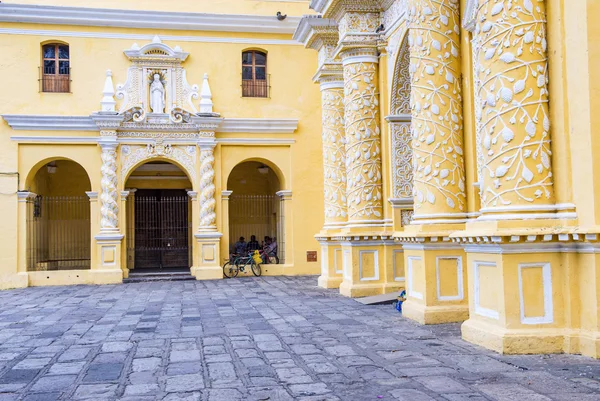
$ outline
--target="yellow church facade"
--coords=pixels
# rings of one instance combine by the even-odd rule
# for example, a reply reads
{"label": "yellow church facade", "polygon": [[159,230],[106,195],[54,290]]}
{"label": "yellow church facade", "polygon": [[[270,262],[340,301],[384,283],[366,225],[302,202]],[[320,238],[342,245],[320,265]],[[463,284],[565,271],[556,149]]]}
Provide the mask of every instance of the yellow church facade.
{"label": "yellow church facade", "polygon": [[597,209],[594,160],[600,155],[593,107],[600,102],[600,28],[592,23],[600,8],[595,2],[552,0],[228,0],[182,3],[176,11],[169,2],[104,0],[101,10],[96,2],[68,0],[44,2],[21,0],[0,3],[0,44],[3,49],[0,140],[0,203],[4,221],[0,233],[0,288],[48,285],[118,283],[144,269],[185,269],[198,279],[223,279],[221,268],[239,237],[277,238],[278,263],[263,265],[263,275],[319,274],[318,284],[352,298],[407,290],[404,315],[422,324],[461,322],[463,339],[503,353],[577,353],[600,357],[600,276]]}

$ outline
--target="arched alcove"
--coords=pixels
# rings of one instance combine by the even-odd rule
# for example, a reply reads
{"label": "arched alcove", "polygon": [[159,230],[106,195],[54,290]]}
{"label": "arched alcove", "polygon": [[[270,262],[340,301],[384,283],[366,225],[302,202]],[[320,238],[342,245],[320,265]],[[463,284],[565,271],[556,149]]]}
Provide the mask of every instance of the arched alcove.
{"label": "arched alcove", "polygon": [[277,194],[282,188],[278,173],[271,167],[259,161],[245,161],[235,166],[228,177],[227,190],[232,192],[229,198],[229,242],[231,248],[242,236],[248,242],[253,235],[260,246],[265,245],[274,240],[277,244],[277,254],[281,263],[283,263],[284,223],[280,198]]}
{"label": "arched alcove", "polygon": [[26,215],[27,223],[27,271],[71,270],[89,269],[91,265],[91,229],[90,200],[86,193],[92,189],[88,174],[81,165],[71,160],[63,159],[49,159],[35,166],[28,176],[26,182],[27,187],[35,196],[28,198]]}

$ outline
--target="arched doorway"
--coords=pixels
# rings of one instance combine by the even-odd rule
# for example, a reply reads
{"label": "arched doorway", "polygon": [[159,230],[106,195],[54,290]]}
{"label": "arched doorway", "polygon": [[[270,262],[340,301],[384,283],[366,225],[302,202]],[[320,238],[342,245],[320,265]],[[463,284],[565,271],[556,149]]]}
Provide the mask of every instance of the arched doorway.
{"label": "arched doorway", "polygon": [[27,180],[26,185],[29,192],[35,194],[27,200],[26,218],[27,230],[27,271],[46,271],[91,269],[91,234],[90,201],[86,193],[91,191],[91,184],[87,173],[81,165],[71,160],[61,159],[46,162]]}
{"label": "arched doorway", "polygon": [[127,267],[130,271],[143,272],[169,270],[186,270],[192,265],[192,220],[191,200],[188,194],[192,187],[189,177],[177,166],[169,162],[156,160],[144,164],[136,168],[128,177],[125,184],[126,192],[129,192],[126,205],[126,220],[127,234],[126,239]]}
{"label": "arched doorway", "polygon": [[229,198],[229,240],[231,249],[241,236],[248,242],[254,235],[261,247],[271,241],[276,241],[276,253],[280,263],[284,263],[285,257],[284,219],[282,205],[277,192],[281,190],[280,180],[276,172],[268,165],[255,161],[247,161],[239,164],[231,171],[227,183],[227,189],[232,192]]}

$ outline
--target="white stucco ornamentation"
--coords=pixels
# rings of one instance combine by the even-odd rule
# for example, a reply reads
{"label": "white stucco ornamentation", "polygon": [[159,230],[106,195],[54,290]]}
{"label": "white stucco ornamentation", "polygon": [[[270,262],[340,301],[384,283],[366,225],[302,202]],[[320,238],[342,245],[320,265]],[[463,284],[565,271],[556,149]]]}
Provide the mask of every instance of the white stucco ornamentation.
{"label": "white stucco ornamentation", "polygon": [[183,168],[192,182],[194,182],[196,177],[196,146],[188,145],[173,145],[169,143],[164,143],[163,139],[159,137],[150,144],[121,145],[121,159],[122,163],[121,174],[122,179],[125,180],[136,166],[145,161],[149,161],[155,159],[164,159],[171,160]]}
{"label": "white stucco ornamentation", "polygon": [[117,153],[116,151],[118,144],[116,142],[101,144],[101,158],[102,162],[101,171],[102,175],[101,182],[101,193],[100,197],[101,205],[101,222],[100,227],[101,231],[114,231],[118,229],[118,215],[119,211],[117,185],[118,187],[117,164]]}
{"label": "white stucco ornamentation", "polygon": [[321,84],[322,102],[322,138],[323,146],[324,180],[325,220],[326,224],[345,222],[347,218],[346,175],[346,159],[344,117],[344,95],[343,82],[329,82]]}
{"label": "white stucco ornamentation", "polygon": [[[344,60],[345,104],[347,194],[349,221],[370,220],[381,219],[383,215],[382,200],[381,143],[379,121],[379,105],[378,66],[376,59],[357,56]],[[348,62],[355,60],[359,62]]]}
{"label": "white stucco ornamentation", "polygon": [[550,139],[550,123],[548,101],[548,70],[545,1],[525,0],[499,1],[480,1],[476,22],[474,41],[477,104],[476,117],[478,124],[481,152],[483,160],[481,175],[483,180],[482,199],[482,209],[498,207],[518,207],[522,205],[548,205],[554,202]]}
{"label": "white stucco ornamentation", "polygon": [[200,230],[212,229],[216,230],[216,215],[215,210],[216,202],[214,197],[215,193],[214,176],[215,178],[214,165],[214,144],[209,145],[200,145],[200,175],[201,173],[200,182],[199,200],[200,204]]}
{"label": "white stucco ornamentation", "polygon": [[463,149],[463,126],[460,70],[460,29],[459,2],[455,0],[412,0],[409,5],[410,47],[410,69],[412,84],[411,105],[412,109],[413,159],[415,220],[423,218],[429,220],[435,215],[441,220],[464,218],[466,210],[465,179]]}
{"label": "white stucco ornamentation", "polygon": [[401,43],[400,51],[395,64],[392,84],[391,115],[389,119],[391,131],[392,149],[392,196],[397,199],[402,198],[412,198],[413,194],[413,158],[411,129],[410,112],[411,114],[410,105],[411,83],[409,70],[410,56],[407,36]]}

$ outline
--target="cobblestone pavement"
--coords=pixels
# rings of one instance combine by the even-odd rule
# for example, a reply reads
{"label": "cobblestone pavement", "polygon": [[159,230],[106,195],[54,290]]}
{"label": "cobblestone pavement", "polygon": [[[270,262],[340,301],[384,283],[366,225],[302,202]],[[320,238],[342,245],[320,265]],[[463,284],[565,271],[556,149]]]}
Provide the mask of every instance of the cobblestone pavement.
{"label": "cobblestone pavement", "polygon": [[390,305],[366,306],[338,295],[336,291],[316,288],[316,277],[264,277],[205,282],[163,282],[118,285],[32,288],[0,292],[0,400],[189,400],[217,401],[257,400],[395,400],[414,401],[437,400],[463,401],[496,400],[534,401],[553,400],[600,401],[600,362],[584,357],[562,355],[546,356],[501,356],[460,341],[458,324],[424,328],[402,318]]}

